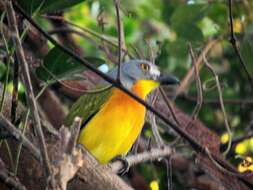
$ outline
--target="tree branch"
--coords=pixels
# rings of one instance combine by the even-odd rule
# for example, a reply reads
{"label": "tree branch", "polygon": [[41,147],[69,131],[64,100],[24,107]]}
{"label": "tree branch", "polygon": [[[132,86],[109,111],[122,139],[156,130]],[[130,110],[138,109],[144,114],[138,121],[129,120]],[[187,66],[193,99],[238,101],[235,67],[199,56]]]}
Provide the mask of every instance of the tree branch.
{"label": "tree branch", "polygon": [[215,71],[211,65],[212,64],[209,64],[205,56],[204,55],[204,59],[205,65],[210,71],[213,75],[215,79],[218,92],[219,98],[221,109],[223,113],[225,126],[227,132],[229,137],[229,140],[227,145],[228,145],[226,150],[224,151],[224,155],[226,155],[229,151],[231,147],[232,134],[231,129],[229,124],[228,119],[225,108],[223,100],[223,97],[221,88],[218,75],[217,75]]}
{"label": "tree branch", "polygon": [[[72,126],[71,127],[72,131],[70,132],[67,127],[62,127],[59,132],[59,140],[55,146],[53,147],[59,149],[55,151],[54,150],[54,155],[51,157],[55,160],[52,161],[52,176],[49,177],[49,181],[47,189],[50,190],[66,190],[68,182],[74,177],[79,168],[83,165],[84,159],[81,151],[77,149],[76,148],[76,143],[79,133],[80,126],[81,122],[81,119],[77,117],[78,118],[75,118]],[[53,188],[50,184],[54,184]],[[52,180],[54,182],[49,182]]]}
{"label": "tree branch", "polygon": [[[179,87],[176,91],[176,96],[180,95],[178,94],[183,94],[188,88],[193,80],[194,74],[194,67],[192,67],[188,72],[184,78],[181,82],[180,86]],[[201,67],[201,65],[203,62],[203,55],[205,55],[216,45],[219,40],[220,39],[213,39],[208,42],[201,52],[196,61],[196,66],[199,71]]]}
{"label": "tree branch", "polygon": [[123,44],[124,34],[121,21],[119,9],[120,9],[120,0],[114,0],[115,7],[116,13],[117,22],[118,38],[118,66],[117,79],[118,83],[121,83],[121,70],[122,54],[122,48]]}
{"label": "tree branch", "polygon": [[[203,93],[201,81],[199,74],[199,71],[197,67],[196,60],[192,47],[191,43],[188,44],[189,48],[189,51],[193,67],[194,74],[196,82],[197,94],[197,101],[196,105],[192,114],[192,120],[196,119],[196,118],[198,115],[201,109],[203,102]],[[190,121],[189,123],[190,125],[192,121]]]}
{"label": "tree branch", "polygon": [[39,151],[18,129],[9,121],[0,113],[0,121],[1,127],[4,127],[8,133],[12,136],[17,140],[23,143],[24,147],[26,147],[32,154],[37,160],[41,160],[41,155]]}
{"label": "tree branch", "polygon": [[11,113],[11,119],[12,123],[15,123],[16,119],[16,113],[18,97],[18,91],[19,75],[19,64],[18,64],[15,56],[13,67],[13,89],[12,96]]}
{"label": "tree branch", "polygon": [[[253,104],[253,99],[249,99],[246,98],[242,99],[225,99],[223,100],[224,104],[238,105],[241,106],[252,106]],[[178,96],[178,98],[183,100],[195,103],[197,101],[197,97],[190,96],[185,94],[181,94],[183,95]],[[220,105],[220,101],[217,99],[211,98],[213,99],[205,99],[203,100],[203,104],[207,104]]]}
{"label": "tree branch", "polygon": [[[149,161],[153,161],[158,160],[164,157],[166,157],[172,154],[173,153],[172,149],[168,146],[164,146],[163,148],[154,148],[149,151],[147,151],[134,155],[133,155],[126,157],[126,161],[128,162],[129,166],[130,167],[138,164],[141,163]],[[116,173],[121,170],[124,166],[122,162],[120,161],[116,161],[111,164],[110,163],[110,168],[111,166],[113,172]]]}
{"label": "tree branch", "polygon": [[249,82],[252,89],[253,91],[253,79],[249,72],[247,67],[245,63],[241,54],[237,45],[237,41],[234,33],[233,16],[232,15],[232,0],[228,0],[229,17],[230,25],[230,40],[229,40],[232,45],[234,50],[236,54],[239,59],[239,61],[243,68],[247,76]]}
{"label": "tree branch", "polygon": [[10,30],[12,34],[11,35],[12,41],[15,47],[16,47],[15,51],[17,58],[18,63],[21,67],[22,71],[22,75],[26,90],[27,98],[28,103],[29,103],[33,120],[34,125],[37,133],[41,151],[43,160],[43,163],[45,167],[46,175],[48,176],[51,174],[50,163],[47,152],[46,145],[43,133],[41,126],[39,115],[36,103],[34,96],[33,90],[29,73],[29,69],[27,63],[25,59],[24,51],[23,50],[18,32],[16,20],[13,7],[12,5],[12,1],[6,0],[5,1],[5,8],[7,13],[7,17]]}
{"label": "tree branch", "polygon": [[9,187],[11,188],[9,189],[22,190],[26,190],[26,187],[22,184],[21,184],[19,180],[13,176],[10,175],[7,169],[6,169],[4,164],[2,160],[0,158],[0,181],[1,181]]}
{"label": "tree branch", "polygon": [[[163,147],[165,143],[164,142],[159,132],[156,119],[155,115],[152,113],[148,112],[147,114],[149,121],[151,125],[152,132],[156,143],[158,147],[159,148]],[[154,95],[153,93],[151,97],[152,107],[157,99],[158,94],[158,90],[155,90]]]}

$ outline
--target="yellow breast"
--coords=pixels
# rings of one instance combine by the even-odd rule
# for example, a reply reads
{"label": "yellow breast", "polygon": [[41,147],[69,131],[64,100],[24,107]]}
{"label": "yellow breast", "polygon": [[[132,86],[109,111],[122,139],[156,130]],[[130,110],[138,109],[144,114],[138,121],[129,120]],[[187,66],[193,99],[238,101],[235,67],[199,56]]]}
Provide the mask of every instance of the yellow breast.
{"label": "yellow breast", "polygon": [[[102,107],[98,113],[91,119],[81,132],[79,139],[79,143],[84,145],[101,163],[105,163],[109,162],[112,158],[118,155],[125,155],[130,149],[140,133],[144,123],[145,113],[145,107],[133,99],[123,92],[117,89],[113,89],[112,95]],[[140,82],[133,86],[132,91],[145,100],[146,95],[149,93],[147,89],[143,89],[147,84],[140,81]]]}

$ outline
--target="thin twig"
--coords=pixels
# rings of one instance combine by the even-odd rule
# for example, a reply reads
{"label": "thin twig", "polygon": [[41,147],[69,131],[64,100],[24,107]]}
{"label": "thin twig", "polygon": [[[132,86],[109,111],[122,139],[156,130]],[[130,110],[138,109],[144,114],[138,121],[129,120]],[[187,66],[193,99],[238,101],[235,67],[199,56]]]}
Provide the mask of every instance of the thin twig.
{"label": "thin twig", "polygon": [[8,156],[10,163],[10,167],[13,172],[14,170],[14,164],[13,153],[7,140],[8,139],[4,139],[4,143],[6,147]]}
{"label": "thin twig", "polygon": [[[252,106],[253,104],[253,99],[241,98],[243,99],[223,99],[224,104],[238,105],[245,106]],[[183,100],[195,103],[197,101],[197,97],[191,96],[185,94],[181,94],[183,95],[178,96],[178,98]],[[207,104],[220,105],[220,101],[217,99],[212,98],[214,99],[209,98],[211,99],[205,99],[203,100],[203,104]]]}
{"label": "thin twig", "polygon": [[[159,132],[157,124],[155,115],[154,114],[149,112],[150,113],[149,116],[150,121],[153,135],[155,139],[156,143],[159,149],[160,148],[164,147],[165,144]],[[152,107],[157,99],[158,94],[158,90],[156,90],[151,101],[152,103]]]}
{"label": "thin twig", "polygon": [[241,178],[242,177],[248,177],[253,176],[253,172],[247,173],[238,173],[237,171],[233,171],[229,170],[219,163],[212,155],[208,148],[206,147],[207,156],[218,169],[228,175],[239,177]]}
{"label": "thin twig", "polygon": [[164,142],[159,132],[156,120],[155,115],[151,113],[150,118],[151,122],[152,132],[155,138],[156,143],[158,147],[159,148],[163,147],[165,143]]}
{"label": "thin twig", "polygon": [[41,158],[40,152],[26,137],[22,134],[20,130],[18,130],[15,126],[14,127],[10,121],[8,121],[0,112],[0,122],[1,126],[5,128],[15,139],[21,142],[23,142],[23,144],[32,154],[37,160],[40,160]]}
{"label": "thin twig", "polygon": [[[101,40],[101,45],[99,46],[102,51],[103,51],[105,55],[112,63],[117,64],[118,62],[115,58],[115,54],[110,50],[108,45],[105,41]],[[105,20],[104,13],[103,15],[104,11],[105,10],[101,9],[96,18],[98,26],[100,27],[102,32],[104,32],[105,27],[105,23],[106,25],[107,23]]]}
{"label": "thin twig", "polygon": [[6,14],[6,12],[3,12],[1,16],[1,20],[0,21],[1,25],[0,30],[1,28],[1,34],[5,48],[5,49],[7,53],[7,62],[6,66],[7,64],[6,74],[3,86],[3,88],[1,96],[2,96],[0,102],[1,100],[0,105],[0,111],[1,113],[4,105],[5,97],[5,95],[7,86],[9,78],[10,67],[11,59],[10,51],[9,50],[7,41],[5,35],[3,24],[2,24]]}
{"label": "thin twig", "polygon": [[132,48],[135,54],[135,58],[136,57],[140,59],[144,59],[144,57],[143,53],[134,46],[134,44],[130,44],[129,47]]}
{"label": "thin twig", "polygon": [[[83,26],[80,26],[72,22],[65,19],[63,18],[65,17],[58,16],[46,15],[42,15],[42,17],[47,18],[59,20],[68,24],[71,26],[75,27],[95,37],[109,44],[114,47],[118,47],[118,44],[116,43],[114,38],[107,36],[106,36],[103,34],[101,34],[91,30],[92,29],[87,28]],[[134,56],[128,53],[126,49],[122,49],[122,51],[126,54],[127,54],[131,57],[133,57]],[[123,46],[122,48],[124,48]]]}
{"label": "thin twig", "polygon": [[150,43],[148,43],[150,42],[145,40],[146,43],[148,47],[149,61],[150,59],[152,63],[155,64],[155,60],[156,58],[155,57],[153,48],[152,48]]}
{"label": "thin twig", "polygon": [[25,85],[27,95],[27,99],[30,106],[32,116],[33,120],[34,126],[36,130],[38,137],[40,148],[42,155],[43,163],[45,167],[46,174],[47,176],[51,176],[50,162],[49,159],[46,147],[46,145],[43,133],[41,126],[39,115],[36,103],[34,96],[33,90],[29,73],[29,69],[26,61],[23,49],[21,43],[18,31],[17,26],[16,20],[13,7],[12,5],[12,1],[6,0],[5,1],[6,11],[9,24],[10,31],[12,32],[12,41],[16,48],[15,50],[18,62],[18,64],[20,64],[22,71],[23,80]]}
{"label": "thin twig", "polygon": [[5,167],[5,166],[2,160],[0,158],[0,181],[4,183],[5,185],[11,189],[20,190],[26,190],[26,187],[22,184],[20,182],[16,177],[12,176],[11,175]]}
{"label": "thin twig", "polygon": [[172,184],[172,155],[169,155],[167,159],[165,159],[166,166],[167,170],[167,176],[168,180],[167,182],[168,190],[172,190],[173,189]]}
{"label": "thin twig", "polygon": [[[16,158],[15,163],[14,172],[13,172],[15,176],[17,175],[19,163],[21,153],[23,146],[23,142],[21,142],[23,141],[19,142],[17,150]],[[30,110],[27,110],[27,111],[24,124],[22,126],[22,135],[24,136],[25,134],[28,122],[29,114],[30,114]]]}
{"label": "thin twig", "polygon": [[91,41],[92,43],[96,42],[96,41],[84,32],[73,28],[65,27],[58,27],[60,28],[56,28],[48,31],[49,34],[52,35],[64,33],[72,33],[80,36],[81,37],[85,38]]}
{"label": "thin twig", "polygon": [[11,113],[11,122],[14,123],[15,123],[16,117],[16,111],[18,103],[18,93],[19,77],[19,65],[17,61],[16,56],[15,57],[13,67],[13,87],[12,96]]}
{"label": "thin twig", "polygon": [[[73,28],[65,27],[60,27],[62,28],[58,28],[48,31],[48,33],[52,35],[62,33],[73,33],[78,35],[91,41],[93,45],[94,44],[97,43],[96,40],[94,40],[93,36],[87,35],[82,29],[81,31]],[[102,45],[98,45],[98,49],[99,48],[104,52],[106,57],[113,63],[117,63],[117,61],[115,61],[114,57],[113,57],[111,49],[110,50],[107,46],[108,42],[107,44],[102,38],[101,41]],[[59,20],[63,22],[65,21]]]}
{"label": "thin twig", "polygon": [[[73,91],[75,91],[81,93],[85,93],[89,94],[100,93],[105,91],[111,88],[113,86],[111,85],[107,85],[107,86],[96,89],[86,90],[73,87],[67,84],[63,81],[59,80],[50,70],[43,65],[42,64],[43,69],[56,81],[63,86]],[[37,101],[38,97],[40,97],[44,90],[42,91],[41,91],[39,95],[37,95],[36,99]],[[51,84],[47,84],[42,88],[45,88]]]}
{"label": "thin twig", "polygon": [[[133,155],[126,157],[126,161],[127,161],[130,167],[136,165],[140,163],[143,163],[149,161],[153,161],[158,160],[161,158],[166,157],[173,153],[172,149],[170,147],[166,146],[162,148],[153,148],[149,151],[147,151],[134,155]],[[124,167],[123,163],[120,161],[116,161],[112,163],[111,162],[110,167],[111,167],[113,172],[116,173],[122,168]]]}
{"label": "thin twig", "polygon": [[[184,78],[181,82],[179,87],[177,88],[176,92],[176,96],[185,92],[188,88],[193,80],[194,74],[194,68],[191,68],[188,72]],[[214,40],[210,40],[203,49],[197,59],[196,62],[197,69],[200,70],[202,62],[203,62],[203,55],[206,55],[219,41],[219,39],[212,39]]]}
{"label": "thin twig", "polygon": [[197,116],[202,106],[203,102],[203,92],[202,88],[201,81],[199,74],[199,71],[197,67],[196,60],[192,47],[191,43],[189,43],[189,52],[190,54],[193,67],[195,79],[196,80],[197,94],[197,103],[192,114],[192,118],[193,120],[196,119]]}
{"label": "thin twig", "polygon": [[81,118],[77,117],[74,120],[74,121],[71,127],[71,137],[70,137],[66,151],[66,153],[71,154],[72,154],[74,149],[75,149],[77,141],[79,134],[81,123]]}
{"label": "thin twig", "polygon": [[204,62],[206,66],[212,73],[215,78],[217,89],[218,90],[219,98],[221,109],[223,113],[225,123],[225,127],[229,137],[229,139],[226,150],[224,151],[224,155],[228,155],[227,154],[229,151],[231,147],[232,139],[232,134],[229,124],[225,108],[223,101],[222,91],[221,88],[218,76],[213,68],[208,62],[205,56],[204,57]]}
{"label": "thin twig", "polygon": [[253,79],[249,71],[248,70],[247,66],[243,58],[237,45],[237,42],[234,31],[233,19],[232,12],[232,0],[228,0],[229,17],[230,25],[230,40],[229,40],[232,45],[234,50],[236,54],[239,59],[239,61],[243,68],[247,76],[249,82],[252,89],[253,91]]}
{"label": "thin twig", "polygon": [[179,120],[178,120],[174,110],[171,102],[168,98],[163,88],[161,87],[159,87],[159,90],[162,96],[162,97],[168,108],[169,109],[173,119],[176,123],[177,125],[181,125]]}
{"label": "thin twig", "polygon": [[6,74],[3,85],[3,88],[1,96],[0,108],[0,112],[2,112],[5,101],[5,96],[8,83],[10,70],[10,64],[11,58],[8,54],[7,63],[7,65]]}
{"label": "thin twig", "polygon": [[118,67],[117,76],[117,80],[120,85],[121,81],[121,70],[122,54],[122,49],[124,37],[124,33],[121,21],[120,14],[119,9],[120,11],[120,0],[114,0],[115,7],[116,13],[117,23],[118,39]]}

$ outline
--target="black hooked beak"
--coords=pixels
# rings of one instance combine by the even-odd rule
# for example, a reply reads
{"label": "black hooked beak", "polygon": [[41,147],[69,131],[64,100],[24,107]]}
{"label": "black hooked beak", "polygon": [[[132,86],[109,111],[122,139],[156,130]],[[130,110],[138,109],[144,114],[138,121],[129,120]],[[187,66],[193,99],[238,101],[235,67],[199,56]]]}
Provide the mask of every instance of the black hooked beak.
{"label": "black hooked beak", "polygon": [[180,81],[174,76],[161,74],[158,79],[158,80],[160,83],[160,85],[179,85],[180,83]]}

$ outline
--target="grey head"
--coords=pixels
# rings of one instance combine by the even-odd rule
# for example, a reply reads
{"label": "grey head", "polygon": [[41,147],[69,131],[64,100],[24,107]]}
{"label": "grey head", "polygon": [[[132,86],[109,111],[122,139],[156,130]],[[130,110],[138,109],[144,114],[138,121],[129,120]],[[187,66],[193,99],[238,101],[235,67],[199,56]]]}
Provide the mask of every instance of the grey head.
{"label": "grey head", "polygon": [[[130,60],[122,63],[121,68],[121,81],[124,86],[129,89],[139,80],[151,80],[158,81],[161,83],[159,84],[171,85],[178,84],[179,80],[173,76],[160,74],[161,73],[158,67],[154,64],[149,61],[145,60],[140,60],[136,59],[134,60]],[[110,72],[110,76],[116,79],[117,75],[117,67]]]}
{"label": "grey head", "polygon": [[[136,81],[141,80],[153,80],[157,81],[160,76],[161,75],[158,67],[154,64],[146,60],[139,60],[135,59],[137,60],[130,60],[122,63],[121,68],[121,81],[124,86],[129,89],[134,85]],[[117,68],[116,68],[112,70],[110,74],[114,79],[116,79],[117,73]]]}

